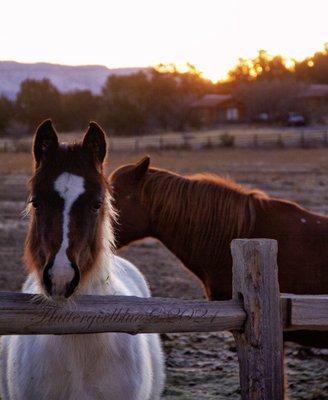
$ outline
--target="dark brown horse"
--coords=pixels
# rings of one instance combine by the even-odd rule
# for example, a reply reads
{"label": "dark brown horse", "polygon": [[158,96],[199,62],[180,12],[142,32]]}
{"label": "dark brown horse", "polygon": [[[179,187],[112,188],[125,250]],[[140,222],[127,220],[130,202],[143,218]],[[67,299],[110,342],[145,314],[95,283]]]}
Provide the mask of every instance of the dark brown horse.
{"label": "dark brown horse", "polygon": [[[132,241],[149,236],[157,238],[181,260],[185,266],[201,280],[208,298],[214,300],[222,300],[231,298],[232,286],[232,260],[230,250],[231,240],[235,238],[272,238],[278,241],[279,284],[281,292],[300,294],[328,294],[328,218],[308,211],[293,202],[271,197],[260,191],[247,188],[236,183],[218,176],[205,174],[186,177],[164,170],[149,167],[149,157],[145,157],[139,163],[122,166],[111,174],[110,181],[119,218],[116,228],[117,246],[123,246]],[[328,333],[290,332],[285,338],[313,346],[328,347]]]}

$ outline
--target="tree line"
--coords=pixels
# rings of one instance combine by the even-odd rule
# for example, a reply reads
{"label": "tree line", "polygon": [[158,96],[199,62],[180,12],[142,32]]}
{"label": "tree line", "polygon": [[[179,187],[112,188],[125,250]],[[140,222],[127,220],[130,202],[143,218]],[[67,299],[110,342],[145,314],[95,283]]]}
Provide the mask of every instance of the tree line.
{"label": "tree line", "polygon": [[88,90],[84,90],[62,93],[48,79],[38,80],[29,79],[22,82],[15,100],[11,101],[4,97],[0,97],[0,131],[15,134],[14,130],[19,131],[32,131],[38,122],[51,117],[61,131],[72,131],[84,128],[90,120],[97,120],[107,129],[119,135],[137,134],[160,130],[183,130],[186,126],[196,124],[189,112],[189,106],[191,102],[214,89],[211,82],[203,78],[191,66],[189,71],[182,73],[176,71],[164,72],[154,68],[126,76],[109,76],[103,87],[100,95],[95,95]]}
{"label": "tree line", "polygon": [[240,59],[236,66],[229,71],[227,80],[215,83],[203,78],[201,73],[192,65],[188,65],[188,72],[180,73],[174,65],[163,65],[127,76],[109,76],[99,95],[94,95],[91,91],[85,90],[61,93],[48,79],[38,80],[29,79],[22,82],[15,100],[11,101],[4,96],[0,97],[0,134],[12,135],[32,132],[37,124],[44,119],[51,117],[61,131],[74,131],[85,127],[89,120],[97,120],[108,130],[118,135],[134,135],[161,130],[177,130],[182,131],[191,127],[200,127],[201,121],[189,106],[196,100],[209,93],[230,93],[245,104],[247,119],[252,120],[259,112],[268,112],[276,114],[291,107],[296,108],[295,99],[300,90],[307,84],[328,84],[328,42],[322,50],[301,61],[288,62],[280,55],[272,56],[262,49],[253,59]]}
{"label": "tree line", "polygon": [[221,90],[231,93],[245,105],[246,116],[248,120],[253,121],[262,113],[268,114],[271,121],[281,120],[290,111],[295,111],[301,113],[308,121],[319,122],[323,120],[323,116],[328,114],[328,95],[326,101],[315,105],[302,97],[310,84],[328,84],[328,43],[326,43],[322,50],[300,61],[294,60],[286,60],[280,55],[270,55],[266,50],[260,50],[254,58],[249,59],[241,58],[238,63],[228,74],[228,78],[225,83],[221,86]]}
{"label": "tree line", "polygon": [[322,84],[328,84],[328,43],[326,43],[321,51],[316,52],[314,55],[307,57],[303,60],[299,61],[295,60],[286,60],[280,55],[271,55],[265,50],[259,50],[255,57],[250,59],[240,58],[237,64],[228,74],[228,82],[243,82],[266,81],[277,79],[281,80],[292,79],[303,82]]}

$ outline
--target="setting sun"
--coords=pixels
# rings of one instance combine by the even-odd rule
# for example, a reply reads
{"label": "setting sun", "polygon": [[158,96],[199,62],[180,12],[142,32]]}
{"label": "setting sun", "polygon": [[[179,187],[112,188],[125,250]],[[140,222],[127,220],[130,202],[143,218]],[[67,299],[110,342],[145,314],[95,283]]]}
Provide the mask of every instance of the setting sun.
{"label": "setting sun", "polygon": [[274,2],[254,0],[248,2],[237,0],[217,2],[208,0],[203,1],[200,6],[198,1],[150,1],[142,0],[137,2],[126,0],[120,2],[97,0],[92,3],[74,0],[69,2],[60,0],[55,3],[46,1],[34,0],[27,2],[13,0],[2,4],[2,23],[0,29],[1,51],[1,59],[28,62],[35,62],[39,61],[74,65],[83,64],[102,64],[111,68],[118,67],[133,67],[155,65],[161,62],[170,62],[180,65],[190,62],[202,72],[203,76],[214,81],[225,78],[229,69],[235,65],[239,57],[252,57],[260,49],[264,48],[271,54],[279,54],[288,59],[299,59],[315,52],[328,40],[328,25],[326,21],[328,10],[328,3],[324,0],[314,0],[310,2],[285,1],[281,0]]}

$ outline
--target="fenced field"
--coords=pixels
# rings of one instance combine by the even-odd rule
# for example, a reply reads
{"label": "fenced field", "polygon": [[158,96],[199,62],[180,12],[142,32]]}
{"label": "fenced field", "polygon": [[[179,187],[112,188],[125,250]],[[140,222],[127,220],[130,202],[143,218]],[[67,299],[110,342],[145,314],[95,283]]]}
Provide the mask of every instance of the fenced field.
{"label": "fenced field", "polygon": [[[164,152],[149,151],[153,165],[187,174],[202,171],[207,171],[229,176],[244,184],[264,190],[271,194],[296,201],[314,211],[328,214],[328,148],[308,149],[244,149],[214,148],[198,150],[172,150]],[[168,379],[163,399],[168,400],[177,400],[240,399],[240,393],[236,347],[233,336],[225,331],[206,333],[170,333],[162,335],[167,361],[167,371]],[[26,184],[31,168],[31,159],[28,153],[0,154],[0,291],[19,290],[24,277],[21,259],[23,244],[27,221],[21,217],[21,211],[24,207],[26,195]],[[202,300],[203,292],[198,281],[182,267],[179,261],[158,242],[152,239],[147,239],[120,250],[120,254],[135,263],[146,276],[150,283],[154,296]],[[290,400],[323,400],[328,398],[328,350],[310,349],[293,344],[289,344],[286,351]],[[109,170],[123,163],[136,161],[144,155],[144,151],[137,152],[113,152],[109,158]]]}
{"label": "fenced field", "polygon": [[302,148],[321,147],[328,147],[328,128],[312,129],[250,129],[244,128],[235,129],[227,128],[225,129],[197,132],[181,133],[163,134],[147,136],[140,136],[128,138],[110,138],[110,144],[112,151],[138,151],[156,150],[163,151],[173,149],[206,149],[220,147],[251,148],[279,148],[298,147]]}
{"label": "fenced field", "polygon": [[[328,147],[328,127],[312,128],[266,128],[258,129],[243,127],[234,128],[228,127],[213,130],[178,133],[165,133],[153,135],[140,135],[132,137],[122,137],[109,135],[109,144],[112,152],[135,152],[156,150],[161,151],[176,149],[207,149],[220,147],[249,148],[289,148],[294,147],[305,148]],[[0,139],[0,152],[29,152],[31,147],[32,139],[28,138],[15,139],[5,138]],[[80,134],[74,133],[67,133],[62,136],[68,141],[75,138]]]}

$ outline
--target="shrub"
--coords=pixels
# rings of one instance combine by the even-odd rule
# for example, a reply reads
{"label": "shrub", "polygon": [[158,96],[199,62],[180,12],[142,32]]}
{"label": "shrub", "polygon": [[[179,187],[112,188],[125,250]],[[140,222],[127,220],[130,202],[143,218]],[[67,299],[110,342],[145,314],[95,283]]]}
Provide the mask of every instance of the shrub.
{"label": "shrub", "polygon": [[220,135],[220,141],[222,146],[225,147],[233,147],[234,145],[235,139],[232,135],[228,133],[225,133]]}

